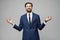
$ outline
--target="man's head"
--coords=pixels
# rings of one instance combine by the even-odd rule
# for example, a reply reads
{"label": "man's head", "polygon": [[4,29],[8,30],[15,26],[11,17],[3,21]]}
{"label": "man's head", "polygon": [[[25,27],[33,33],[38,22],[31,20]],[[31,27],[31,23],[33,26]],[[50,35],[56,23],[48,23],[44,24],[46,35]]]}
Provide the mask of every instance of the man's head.
{"label": "man's head", "polygon": [[26,2],[25,4],[25,8],[28,13],[32,12],[33,4],[30,2]]}

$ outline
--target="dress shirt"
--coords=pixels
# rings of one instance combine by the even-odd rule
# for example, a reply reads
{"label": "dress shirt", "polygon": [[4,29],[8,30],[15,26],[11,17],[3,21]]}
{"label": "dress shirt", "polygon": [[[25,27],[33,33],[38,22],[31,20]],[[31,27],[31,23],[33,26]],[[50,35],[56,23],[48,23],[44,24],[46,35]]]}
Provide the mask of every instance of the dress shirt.
{"label": "dress shirt", "polygon": [[32,23],[32,18],[33,14],[32,16],[33,13],[31,12],[32,13],[27,13],[27,19],[29,23],[29,14],[30,14],[30,18]]}

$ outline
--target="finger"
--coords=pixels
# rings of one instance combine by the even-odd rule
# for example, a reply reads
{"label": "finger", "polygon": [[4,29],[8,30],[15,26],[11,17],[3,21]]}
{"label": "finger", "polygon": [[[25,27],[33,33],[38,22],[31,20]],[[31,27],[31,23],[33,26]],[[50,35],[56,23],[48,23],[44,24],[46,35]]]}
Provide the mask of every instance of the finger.
{"label": "finger", "polygon": [[9,23],[10,23],[8,19],[7,21]]}
{"label": "finger", "polygon": [[51,17],[48,19],[51,20],[53,18]]}
{"label": "finger", "polygon": [[50,16],[47,16],[48,19]]}
{"label": "finger", "polygon": [[47,17],[50,19],[52,19],[52,17],[50,16]]}
{"label": "finger", "polygon": [[10,19],[5,20],[9,23]]}

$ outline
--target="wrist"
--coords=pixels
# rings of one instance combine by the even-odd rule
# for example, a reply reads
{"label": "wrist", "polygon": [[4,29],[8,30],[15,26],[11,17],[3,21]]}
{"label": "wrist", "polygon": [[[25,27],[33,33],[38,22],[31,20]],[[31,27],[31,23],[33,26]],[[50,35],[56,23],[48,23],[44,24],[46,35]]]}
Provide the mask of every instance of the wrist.
{"label": "wrist", "polygon": [[14,25],[14,23],[9,23],[12,25]]}
{"label": "wrist", "polygon": [[45,23],[47,23],[47,20],[45,20]]}

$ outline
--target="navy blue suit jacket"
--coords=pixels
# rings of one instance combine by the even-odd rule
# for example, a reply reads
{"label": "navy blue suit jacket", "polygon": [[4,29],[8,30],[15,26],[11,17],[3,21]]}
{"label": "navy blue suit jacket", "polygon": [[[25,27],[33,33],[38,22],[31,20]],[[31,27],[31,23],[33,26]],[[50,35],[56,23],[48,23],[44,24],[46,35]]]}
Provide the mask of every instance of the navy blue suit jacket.
{"label": "navy blue suit jacket", "polygon": [[18,29],[16,30],[21,31],[23,28],[23,36],[22,40],[40,40],[39,36],[38,29],[41,30],[44,28],[45,24],[43,22],[42,25],[40,19],[39,15],[38,15],[34,13],[33,14],[32,18],[32,22],[33,23],[29,24],[27,18],[27,14],[22,15],[20,19],[20,23],[18,27],[16,24],[15,24],[13,28]]}

